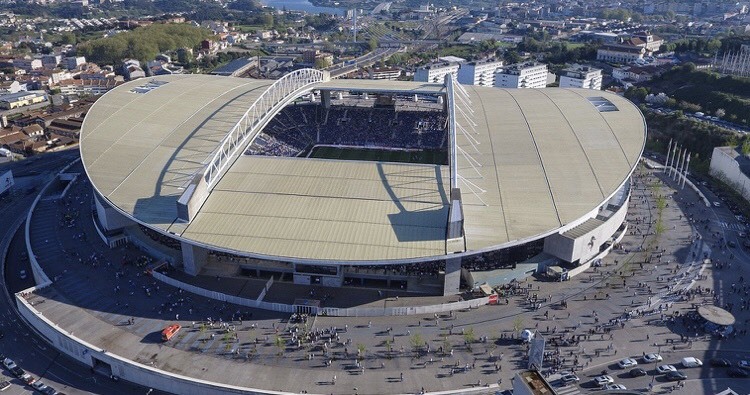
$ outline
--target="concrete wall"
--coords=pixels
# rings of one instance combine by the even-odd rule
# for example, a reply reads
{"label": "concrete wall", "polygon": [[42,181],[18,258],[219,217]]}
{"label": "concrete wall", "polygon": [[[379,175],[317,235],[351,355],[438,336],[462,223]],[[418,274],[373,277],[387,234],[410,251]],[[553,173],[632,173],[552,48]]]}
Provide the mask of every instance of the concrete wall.
{"label": "concrete wall", "polygon": [[202,247],[196,246],[185,242],[181,242],[181,246],[184,269],[185,273],[193,276],[197,275],[207,262],[208,258],[208,250]]}
{"label": "concrete wall", "polygon": [[94,189],[94,198],[96,211],[100,225],[107,231],[119,229],[126,227],[133,224],[133,222],[105,203]]}
{"label": "concrete wall", "polygon": [[[404,307],[370,308],[320,308],[319,314],[334,316],[389,316],[439,313],[477,307],[485,305],[489,302],[489,297],[451,303],[445,303],[437,305]],[[201,288],[190,284],[184,283],[160,273],[155,272],[151,275],[158,280],[191,293],[216,300],[243,306],[278,312],[291,313],[295,310],[294,306],[280,303],[272,303],[251,299],[243,298]]]}
{"label": "concrete wall", "polygon": [[199,173],[195,175],[185,191],[177,201],[177,206],[178,216],[182,221],[190,222],[198,212],[208,197],[209,193],[207,182],[203,176],[203,168]]}
{"label": "concrete wall", "polygon": [[626,216],[629,200],[629,196],[620,208],[600,226],[575,239],[571,239],[560,234],[551,235],[545,239],[544,252],[548,253],[568,262],[573,262],[578,261],[582,263],[587,261],[600,252],[600,248],[604,244],[613,236],[624,221]]}
{"label": "concrete wall", "polygon": [[216,394],[220,395],[231,394],[288,394],[283,392],[260,390],[233,386],[201,380],[160,370],[126,359],[90,344],[64,330],[48,319],[30,305],[21,295],[17,293],[16,301],[19,312],[24,319],[37,330],[59,351],[88,366],[94,366],[94,358],[110,365],[113,374],[124,380],[137,383],[147,387],[178,394]]}
{"label": "concrete wall", "polygon": [[710,174],[715,177],[728,184],[739,193],[747,200],[750,201],[750,178],[742,172],[737,161],[722,150],[723,147],[716,147],[713,151],[710,164]]}

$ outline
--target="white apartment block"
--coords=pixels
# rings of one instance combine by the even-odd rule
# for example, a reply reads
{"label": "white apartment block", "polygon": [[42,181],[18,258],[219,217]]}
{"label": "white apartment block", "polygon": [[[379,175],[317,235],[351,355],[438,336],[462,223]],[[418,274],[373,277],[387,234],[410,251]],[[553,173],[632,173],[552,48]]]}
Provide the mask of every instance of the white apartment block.
{"label": "white apartment block", "polygon": [[508,66],[496,73],[495,78],[494,86],[501,88],[545,88],[548,82],[548,72],[546,64],[530,63],[521,63]]}
{"label": "white apartment block", "polygon": [[444,77],[449,74],[457,77],[459,69],[459,64],[455,63],[441,63],[437,64],[432,64],[417,69],[414,74],[414,81],[423,82],[440,83],[444,82]]}
{"label": "white apartment block", "polygon": [[562,70],[560,77],[560,81],[559,86],[562,88],[583,88],[588,89],[601,90],[602,84],[602,70],[586,66],[577,65],[572,67]]}
{"label": "white apartment block", "polygon": [[386,80],[395,80],[399,78],[402,74],[402,70],[398,68],[373,68],[369,70],[369,75],[370,79],[379,80],[383,79]]}
{"label": "white apartment block", "polygon": [[500,60],[486,60],[484,61],[478,61],[462,64],[458,72],[458,82],[467,85],[478,85],[491,87],[494,86],[495,80],[495,73],[499,71],[503,66],[504,62]]}

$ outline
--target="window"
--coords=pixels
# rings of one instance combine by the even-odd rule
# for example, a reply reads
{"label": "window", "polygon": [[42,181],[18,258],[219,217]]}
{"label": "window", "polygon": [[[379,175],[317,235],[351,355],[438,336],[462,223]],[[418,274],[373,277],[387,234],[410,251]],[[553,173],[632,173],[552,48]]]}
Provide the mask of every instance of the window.
{"label": "window", "polygon": [[620,111],[612,102],[607,99],[603,97],[588,97],[587,100],[595,106],[599,112],[603,112]]}

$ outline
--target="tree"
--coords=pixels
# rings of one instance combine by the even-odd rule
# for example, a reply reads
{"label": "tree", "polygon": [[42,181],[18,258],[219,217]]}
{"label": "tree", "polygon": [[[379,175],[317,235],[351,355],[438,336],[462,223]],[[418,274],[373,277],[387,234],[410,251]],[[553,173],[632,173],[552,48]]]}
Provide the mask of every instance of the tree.
{"label": "tree", "polygon": [[364,344],[360,343],[358,344],[357,345],[358,359],[361,360],[365,359],[366,347]]}
{"label": "tree", "polygon": [[277,335],[275,339],[275,344],[276,346],[279,350],[278,354],[279,356],[283,355],[283,353],[285,349],[285,343],[284,339],[280,336]]}
{"label": "tree", "polygon": [[315,59],[314,67],[317,69],[323,69],[330,66],[330,62],[323,57],[319,57]]}
{"label": "tree", "polygon": [[60,43],[64,45],[73,45],[77,43],[77,38],[75,34],[71,32],[63,32],[60,37]]}
{"label": "tree", "polygon": [[178,58],[178,62],[184,65],[186,65],[192,63],[194,59],[193,53],[192,53],[191,49],[185,48],[180,48],[177,52]]}
{"label": "tree", "polygon": [[521,62],[522,59],[518,52],[514,50],[510,50],[505,52],[503,56],[506,63],[507,64],[513,64]]}
{"label": "tree", "polygon": [[463,335],[465,343],[468,349],[472,349],[471,348],[472,343],[477,339],[475,339],[475,335],[473,327],[471,327],[465,330]]}
{"label": "tree", "polygon": [[419,351],[425,344],[425,342],[421,334],[417,333],[413,334],[415,335],[412,335],[410,340],[412,345],[415,350],[415,351]]}
{"label": "tree", "polygon": [[715,111],[715,116],[719,118],[723,118],[726,114],[726,112],[724,109],[720,108]]}
{"label": "tree", "polygon": [[371,37],[368,41],[368,45],[367,43],[368,49],[369,51],[373,51],[378,48],[379,43],[377,39],[373,37]]}

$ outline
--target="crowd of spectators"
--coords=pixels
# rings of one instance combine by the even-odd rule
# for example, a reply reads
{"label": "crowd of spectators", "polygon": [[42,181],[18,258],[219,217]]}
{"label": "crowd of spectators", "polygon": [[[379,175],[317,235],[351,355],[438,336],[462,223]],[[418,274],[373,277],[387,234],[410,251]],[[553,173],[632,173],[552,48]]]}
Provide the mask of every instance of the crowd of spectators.
{"label": "crowd of spectators", "polygon": [[149,228],[139,224],[139,227],[143,233],[147,235],[151,239],[155,241],[160,244],[176,250],[181,251],[181,245],[180,241],[174,238],[166,236]]}
{"label": "crowd of spectators", "polygon": [[407,149],[439,149],[447,146],[447,116],[441,111],[425,111],[424,109],[391,107],[382,108],[340,105],[333,106],[327,109],[317,104],[311,103],[287,106],[274,117],[247,150],[245,154],[273,156],[297,156],[305,152],[314,145],[335,145]]}

